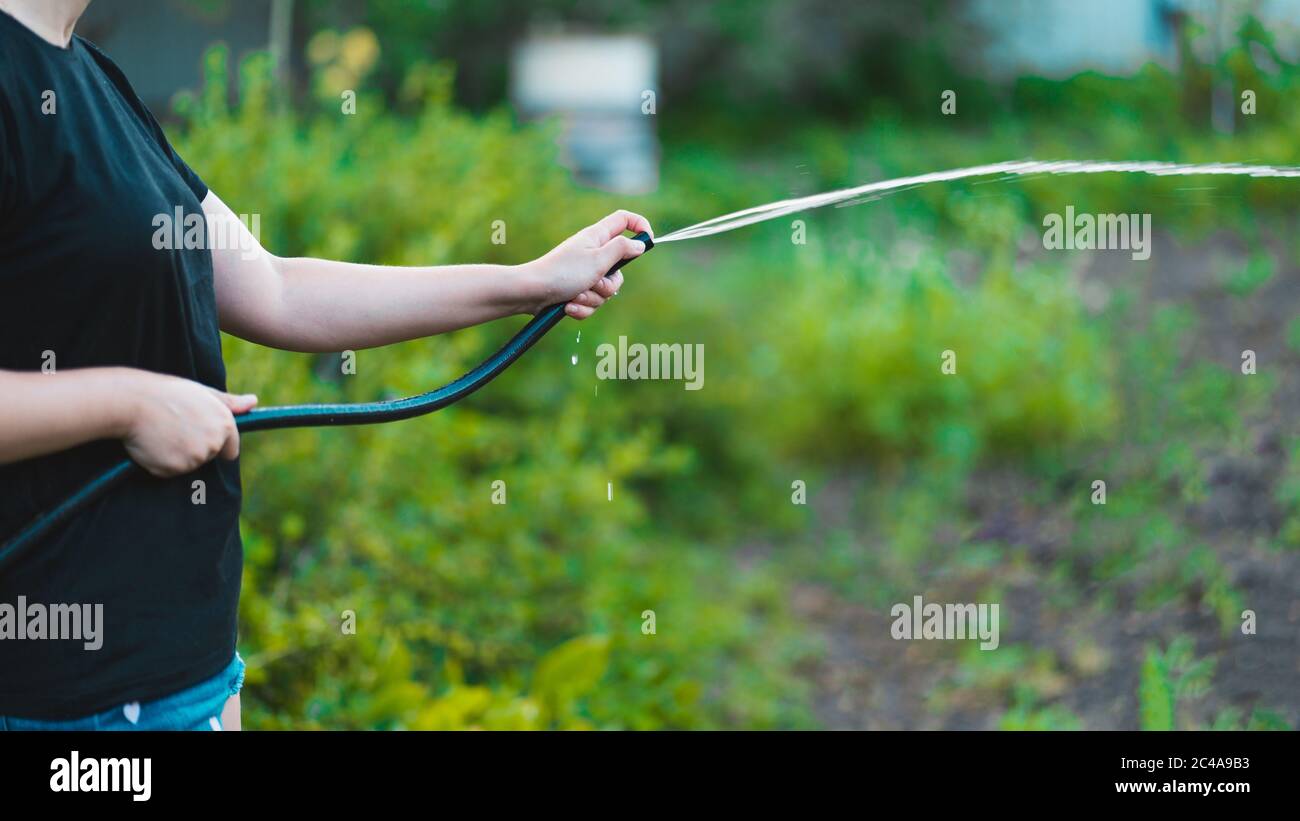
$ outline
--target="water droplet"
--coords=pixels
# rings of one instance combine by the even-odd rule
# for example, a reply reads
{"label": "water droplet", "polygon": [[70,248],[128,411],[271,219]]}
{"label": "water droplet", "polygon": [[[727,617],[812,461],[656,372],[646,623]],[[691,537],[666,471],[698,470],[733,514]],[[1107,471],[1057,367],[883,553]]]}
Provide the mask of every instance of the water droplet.
{"label": "water droplet", "polygon": [[579,330],[577,334],[577,336],[576,340],[579,344],[581,341],[581,330]]}
{"label": "water droplet", "polygon": [[574,354],[571,358],[571,364],[576,366],[578,362],[578,356]]}

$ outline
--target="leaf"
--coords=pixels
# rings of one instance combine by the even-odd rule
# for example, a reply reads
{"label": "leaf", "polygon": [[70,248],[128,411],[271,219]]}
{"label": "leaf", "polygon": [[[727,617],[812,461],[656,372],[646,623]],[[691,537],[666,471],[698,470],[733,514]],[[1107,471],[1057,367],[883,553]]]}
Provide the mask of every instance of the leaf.
{"label": "leaf", "polygon": [[1247,730],[1265,730],[1284,731],[1292,729],[1285,719],[1278,713],[1257,708],[1253,712],[1247,725]]}
{"label": "leaf", "polygon": [[609,637],[600,635],[575,637],[553,649],[539,661],[534,676],[533,693],[551,711],[552,717],[571,706],[572,702],[593,690],[605,673],[608,665],[610,646]]}
{"label": "leaf", "polygon": [[1140,675],[1139,700],[1140,725],[1142,730],[1173,730],[1175,725],[1175,698],[1167,664],[1163,655],[1156,648],[1150,647],[1147,652]]}

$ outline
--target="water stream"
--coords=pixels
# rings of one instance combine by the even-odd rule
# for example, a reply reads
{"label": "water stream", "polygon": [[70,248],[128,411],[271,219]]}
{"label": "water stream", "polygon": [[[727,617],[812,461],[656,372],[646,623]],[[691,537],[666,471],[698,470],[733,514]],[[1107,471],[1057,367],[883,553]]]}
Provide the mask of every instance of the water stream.
{"label": "water stream", "polygon": [[974,177],[999,176],[1005,179],[1025,176],[1110,173],[1137,173],[1158,176],[1246,176],[1260,178],[1300,178],[1300,167],[1238,164],[1183,164],[1163,162],[1102,161],[1045,161],[1023,160],[996,163],[893,179],[809,196],[788,199],[753,207],[707,220],[656,238],[654,243],[659,244],[719,234],[786,215],[832,205],[852,205],[923,185]]}

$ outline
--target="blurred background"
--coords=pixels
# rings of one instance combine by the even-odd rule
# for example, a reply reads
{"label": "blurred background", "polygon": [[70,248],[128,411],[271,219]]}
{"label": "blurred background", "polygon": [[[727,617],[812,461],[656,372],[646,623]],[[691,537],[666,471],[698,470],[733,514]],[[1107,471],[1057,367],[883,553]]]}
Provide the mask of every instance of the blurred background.
{"label": "blurred background", "polygon": [[[1295,181],[1088,175],[940,184],[661,248],[629,268],[624,294],[586,324],[566,323],[487,390],[431,418],[378,427],[263,434],[246,442],[241,650],[249,663],[246,728],[1288,728],[1300,722],[1300,251]],[[263,244],[277,253],[392,264],[527,261],[616,206],[648,214],[659,234],[742,207],[891,177],[1019,158],[1300,164],[1300,0],[925,0],[921,2],[618,0],[118,0],[92,4],[80,30],[119,62],[189,162],[237,213],[260,214]],[[420,392],[460,374],[517,329],[520,319],[358,355],[356,375],[340,376],[338,357],[278,353],[226,338],[231,389],[258,393],[264,404],[361,400]],[[1044,251],[1042,218],[1072,206],[1078,212],[1152,214],[1152,259],[1135,262],[1128,251]],[[892,640],[890,607],[919,595],[927,601],[999,603],[1000,643]],[[669,381],[598,381],[596,347],[618,339],[705,345],[704,389]],[[941,351],[958,352],[958,374],[940,374]],[[492,504],[494,481],[506,482],[507,504]]]}

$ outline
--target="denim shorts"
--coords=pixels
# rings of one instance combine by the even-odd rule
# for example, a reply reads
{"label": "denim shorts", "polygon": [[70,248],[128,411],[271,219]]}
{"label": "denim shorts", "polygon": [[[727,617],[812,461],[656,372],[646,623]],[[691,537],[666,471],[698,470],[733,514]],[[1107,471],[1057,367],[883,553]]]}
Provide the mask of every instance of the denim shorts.
{"label": "denim shorts", "polygon": [[221,717],[226,700],[241,690],[246,665],[237,652],[230,663],[218,675],[182,691],[150,702],[125,704],[97,714],[67,721],[46,721],[0,716],[0,730],[35,731],[45,730],[66,731],[107,730],[190,730],[207,731],[222,730]]}

